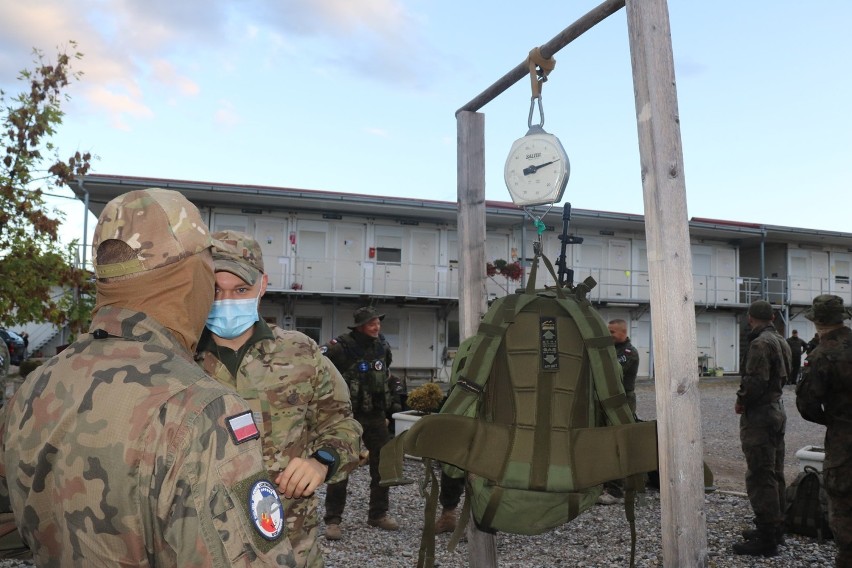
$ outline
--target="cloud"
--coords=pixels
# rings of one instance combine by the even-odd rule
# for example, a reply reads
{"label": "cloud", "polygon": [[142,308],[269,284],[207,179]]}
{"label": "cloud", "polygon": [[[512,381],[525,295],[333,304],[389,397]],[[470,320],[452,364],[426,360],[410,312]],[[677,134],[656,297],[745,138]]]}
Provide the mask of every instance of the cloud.
{"label": "cloud", "polygon": [[[60,0],[16,1],[0,0],[0,87],[16,92],[14,80],[21,68],[31,67],[29,54],[34,46],[44,50],[47,56],[55,54],[56,42],[76,39],[84,56],[73,68],[83,72],[82,90],[88,112],[108,113],[107,121],[124,129],[164,98],[176,106],[199,96],[203,88],[202,73],[211,69],[225,75],[238,72],[247,65],[240,59],[242,47],[253,42],[256,52],[266,50],[269,64],[280,68],[282,51],[290,57],[315,57],[315,72],[333,74],[343,72],[388,84],[426,90],[430,86],[424,61],[428,48],[420,38],[418,16],[409,10],[404,0],[244,0],[237,4],[224,0],[148,0],[144,1]],[[220,110],[223,123],[232,123],[235,112]],[[321,40],[323,49],[317,49],[317,43],[301,41],[306,37]]]}
{"label": "cloud", "polygon": [[162,96],[159,92],[151,92],[148,79],[154,84],[170,88],[180,97],[196,97],[200,91],[199,85],[186,70],[179,67],[181,49],[188,50],[192,42],[215,46],[225,24],[223,13],[228,4],[224,2],[206,2],[202,0],[127,2],[101,2],[97,0],[41,0],[37,2],[0,2],[0,85],[14,93],[19,89],[14,81],[21,68],[32,68],[30,53],[34,47],[41,49],[49,61],[55,59],[57,41],[66,48],[69,40],[76,39],[84,58],[73,63],[72,69],[83,73],[84,96],[91,112],[107,113],[109,122],[118,128],[129,128],[128,119],[148,116],[141,108],[150,112],[148,100]]}
{"label": "cloud", "polygon": [[112,91],[102,86],[98,86],[87,90],[87,99],[96,107],[107,112],[111,119],[111,123],[116,129],[127,131],[132,130],[125,120],[126,115],[141,119],[148,119],[153,118],[154,114],[152,110],[133,97]]}
{"label": "cloud", "polygon": [[387,130],[375,127],[367,127],[364,131],[369,134],[375,136],[385,138],[391,138],[390,134]]}
{"label": "cloud", "polygon": [[168,87],[173,87],[177,89],[179,93],[185,96],[197,96],[200,91],[199,85],[186,76],[179,75],[173,64],[164,59],[157,59],[152,62],[152,75],[155,80]]}
{"label": "cloud", "polygon": [[219,106],[214,114],[214,122],[219,125],[230,128],[238,125],[242,122],[242,118],[236,111],[233,104],[229,101],[225,100],[219,100]]}
{"label": "cloud", "polygon": [[428,87],[425,70],[431,67],[426,60],[429,47],[421,37],[419,16],[407,10],[404,2],[397,0],[308,0],[273,3],[268,4],[268,13],[261,18],[268,23],[272,32],[284,35],[317,36],[327,40],[328,52],[311,52],[311,56],[332,66],[373,80],[418,88]]}

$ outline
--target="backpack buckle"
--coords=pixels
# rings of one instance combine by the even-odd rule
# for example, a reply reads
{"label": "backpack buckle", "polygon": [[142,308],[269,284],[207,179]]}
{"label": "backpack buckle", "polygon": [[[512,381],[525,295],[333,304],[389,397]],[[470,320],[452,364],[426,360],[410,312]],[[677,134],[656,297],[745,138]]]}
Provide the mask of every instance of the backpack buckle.
{"label": "backpack buckle", "polygon": [[475,383],[469,381],[464,378],[460,377],[457,381],[457,385],[461,388],[478,396],[484,391],[483,387]]}

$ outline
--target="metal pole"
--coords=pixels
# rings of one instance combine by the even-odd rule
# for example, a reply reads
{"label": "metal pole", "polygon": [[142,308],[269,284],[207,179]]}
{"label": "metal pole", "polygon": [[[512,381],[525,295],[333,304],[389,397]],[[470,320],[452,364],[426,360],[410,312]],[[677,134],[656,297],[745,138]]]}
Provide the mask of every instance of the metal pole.
{"label": "metal pole", "polygon": [[[625,0],[608,0],[587,13],[539,48],[542,56],[547,59],[597,24],[625,6]],[[462,107],[456,111],[456,115],[463,111],[469,111],[474,112],[480,110],[484,105],[493,100],[519,80],[530,75],[527,58],[514,68]]]}

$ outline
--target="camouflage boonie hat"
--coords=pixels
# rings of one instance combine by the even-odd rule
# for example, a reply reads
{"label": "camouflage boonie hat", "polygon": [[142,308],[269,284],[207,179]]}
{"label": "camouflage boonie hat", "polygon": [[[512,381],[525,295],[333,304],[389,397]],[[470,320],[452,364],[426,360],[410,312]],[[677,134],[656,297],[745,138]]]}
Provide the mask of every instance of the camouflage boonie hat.
{"label": "camouflage boonie hat", "polygon": [[371,307],[361,307],[354,311],[353,316],[354,320],[354,324],[347,327],[353,330],[367,323],[373,319],[376,318],[383,320],[385,316],[384,314],[379,314],[375,308]]}
{"label": "camouflage boonie hat", "polygon": [[[197,208],[179,192],[158,188],[131,191],[112,199],[101,212],[94,233],[92,245],[92,256],[97,278],[105,278],[129,275],[151,270],[172,264],[196,254],[212,246],[210,233]],[[120,263],[100,264],[97,257],[98,247],[107,240],[120,240],[137,252],[137,258]]]}
{"label": "camouflage boonie hat", "polygon": [[213,251],[214,266],[216,272],[224,271],[234,274],[250,285],[254,285],[260,275],[264,273],[264,268],[261,249],[257,241],[245,233],[229,230],[214,233],[213,237],[216,241]]}
{"label": "camouflage boonie hat", "polygon": [[825,294],[814,298],[812,306],[803,314],[806,318],[819,324],[829,325],[843,323],[844,320],[852,318],[852,313],[849,308],[844,307],[844,301],[840,296]]}
{"label": "camouflage boonie hat", "polygon": [[757,300],[751,304],[748,310],[748,314],[755,319],[765,321],[772,321],[774,312],[770,303],[764,300]]}

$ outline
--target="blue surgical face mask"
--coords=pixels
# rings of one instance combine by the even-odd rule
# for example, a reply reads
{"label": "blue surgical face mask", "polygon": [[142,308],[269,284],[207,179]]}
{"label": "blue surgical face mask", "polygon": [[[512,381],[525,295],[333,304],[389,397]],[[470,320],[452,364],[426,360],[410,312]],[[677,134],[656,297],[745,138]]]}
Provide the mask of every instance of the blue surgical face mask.
{"label": "blue surgical face mask", "polygon": [[205,325],[217,336],[227,339],[232,339],[239,336],[259,320],[258,309],[258,297],[238,300],[222,300],[214,301]]}

